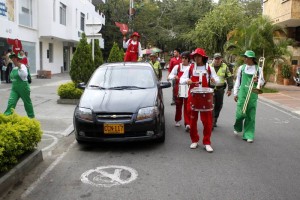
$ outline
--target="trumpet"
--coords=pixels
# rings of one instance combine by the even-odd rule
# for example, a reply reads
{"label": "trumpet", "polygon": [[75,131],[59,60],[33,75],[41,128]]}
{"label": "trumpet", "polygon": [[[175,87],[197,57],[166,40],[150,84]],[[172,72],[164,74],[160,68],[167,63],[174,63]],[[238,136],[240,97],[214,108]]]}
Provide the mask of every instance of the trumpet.
{"label": "trumpet", "polygon": [[[261,79],[256,75],[258,75],[259,67],[253,76],[249,85],[249,87],[247,95],[243,106],[242,113],[245,114],[250,97],[252,92],[257,94],[261,94],[263,93],[260,86],[261,84]],[[262,70],[261,70],[263,74],[263,70],[265,58],[263,57],[262,56],[259,60],[259,65],[263,66],[262,67]],[[259,78],[258,83],[256,88],[253,88],[254,84],[254,80],[257,76]]]}

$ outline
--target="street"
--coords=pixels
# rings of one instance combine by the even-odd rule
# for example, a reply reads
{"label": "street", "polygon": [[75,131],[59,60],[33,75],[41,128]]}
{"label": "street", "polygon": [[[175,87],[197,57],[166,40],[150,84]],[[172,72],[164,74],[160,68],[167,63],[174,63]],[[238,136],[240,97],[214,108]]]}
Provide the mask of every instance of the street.
{"label": "street", "polygon": [[[257,111],[255,141],[251,144],[244,141],[240,137],[233,134],[233,126],[235,114],[235,103],[232,96],[224,98],[224,104],[218,123],[212,134],[212,141],[213,153],[208,153],[200,146],[193,150],[189,148],[191,141],[188,133],[184,131],[183,120],[180,127],[175,127],[174,115],[176,106],[171,106],[171,88],[164,89],[165,112],[166,122],[166,141],[162,145],[151,142],[120,144],[114,143],[85,146],[77,144],[73,133],[68,135],[67,130],[72,129],[72,118],[75,105],[57,105],[57,87],[68,80],[64,77],[57,79],[53,77],[50,83],[44,84],[42,79],[33,79],[31,96],[33,101],[36,117],[41,123],[44,135],[39,148],[43,149],[44,162],[38,166],[18,185],[1,198],[6,200],[15,199],[42,200],[78,199],[117,200],[138,200],[142,199],[153,200],[186,199],[190,200],[213,199],[227,200],[238,199],[245,200],[252,199],[261,200],[278,199],[300,200],[300,148],[299,144],[300,116],[291,114],[259,100]],[[9,93],[9,89],[1,89],[1,112],[5,109]],[[25,115],[22,101],[20,100],[16,109],[18,113]],[[202,125],[199,120],[198,127],[200,135],[200,144],[202,139]],[[165,81],[166,70],[163,75]]]}

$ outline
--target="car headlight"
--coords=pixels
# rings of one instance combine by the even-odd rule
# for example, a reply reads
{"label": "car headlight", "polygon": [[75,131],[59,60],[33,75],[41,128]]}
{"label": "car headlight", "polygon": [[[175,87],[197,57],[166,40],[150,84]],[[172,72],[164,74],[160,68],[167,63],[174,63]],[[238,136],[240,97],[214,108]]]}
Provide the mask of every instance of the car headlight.
{"label": "car headlight", "polygon": [[158,108],[156,107],[145,107],[147,108],[143,108],[139,109],[137,116],[137,121],[147,119],[153,119],[157,114],[158,116]]}
{"label": "car headlight", "polygon": [[93,121],[92,112],[90,109],[78,107],[76,110],[75,115],[78,118],[82,120],[91,122]]}

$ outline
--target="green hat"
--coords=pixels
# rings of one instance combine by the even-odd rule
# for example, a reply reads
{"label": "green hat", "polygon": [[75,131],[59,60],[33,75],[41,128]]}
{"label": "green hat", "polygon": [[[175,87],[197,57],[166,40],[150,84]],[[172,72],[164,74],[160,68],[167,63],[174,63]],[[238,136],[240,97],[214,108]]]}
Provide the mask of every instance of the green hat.
{"label": "green hat", "polygon": [[246,57],[251,58],[256,58],[255,54],[252,50],[248,50],[243,54],[240,55]]}
{"label": "green hat", "polygon": [[10,59],[14,58],[18,58],[20,61],[23,57],[18,53],[19,54],[15,54],[13,51],[9,56]]}
{"label": "green hat", "polygon": [[222,58],[222,57],[221,53],[215,53],[213,57],[216,58]]}

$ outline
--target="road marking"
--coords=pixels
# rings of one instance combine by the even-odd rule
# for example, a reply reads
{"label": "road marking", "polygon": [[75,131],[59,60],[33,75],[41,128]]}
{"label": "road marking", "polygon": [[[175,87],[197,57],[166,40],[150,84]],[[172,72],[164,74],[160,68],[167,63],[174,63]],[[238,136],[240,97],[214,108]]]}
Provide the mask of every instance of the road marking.
{"label": "road marking", "polygon": [[300,118],[294,115],[290,114],[290,113],[280,109],[276,107],[271,105],[270,103],[266,103],[260,100],[259,101],[259,102],[272,108],[274,108],[274,109],[286,114],[292,117],[293,118],[300,120]]}
{"label": "road marking", "polygon": [[[83,183],[98,187],[110,187],[120,185],[127,184],[135,180],[138,176],[138,174],[136,170],[132,168],[124,166],[111,165],[109,166],[104,166],[95,168],[97,169],[92,169],[87,171],[82,174],[80,179]],[[108,172],[113,172],[114,173],[110,173]]]}
{"label": "road marking", "polygon": [[43,135],[50,137],[53,139],[53,142],[49,145],[42,149],[42,151],[45,151],[51,148],[57,144],[58,142],[58,138],[54,136],[47,134],[44,133]]}
{"label": "road marking", "polygon": [[25,199],[40,183],[54,168],[66,155],[71,148],[77,143],[75,139],[74,142],[70,145],[69,146],[66,151],[61,154],[52,164],[48,167],[36,181],[30,185],[30,187],[22,193],[21,198],[21,199]]}

